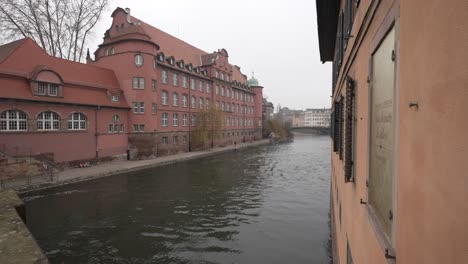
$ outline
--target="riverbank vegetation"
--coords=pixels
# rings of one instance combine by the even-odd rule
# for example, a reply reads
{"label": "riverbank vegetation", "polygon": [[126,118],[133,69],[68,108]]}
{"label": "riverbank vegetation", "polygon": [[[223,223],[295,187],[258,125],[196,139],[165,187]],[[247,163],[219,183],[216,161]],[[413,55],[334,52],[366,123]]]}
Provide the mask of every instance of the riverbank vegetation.
{"label": "riverbank vegetation", "polygon": [[278,118],[275,118],[264,121],[263,126],[263,133],[264,137],[269,137],[278,138],[281,140],[290,140],[293,138],[293,134],[290,132],[291,124],[286,122],[281,122]]}

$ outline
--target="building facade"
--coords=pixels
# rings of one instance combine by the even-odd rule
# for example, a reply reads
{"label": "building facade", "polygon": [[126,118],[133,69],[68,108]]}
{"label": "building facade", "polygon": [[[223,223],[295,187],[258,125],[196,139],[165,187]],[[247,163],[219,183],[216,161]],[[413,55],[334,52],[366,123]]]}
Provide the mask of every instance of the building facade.
{"label": "building facade", "polygon": [[[88,51],[87,64],[73,62],[49,56],[31,39],[24,39],[0,46],[0,151],[10,155],[30,155],[47,154],[57,163],[118,157],[147,158],[261,139],[262,135],[262,87],[255,78],[248,80],[238,66],[229,64],[229,56],[225,48],[209,53],[203,51],[131,16],[129,9],[118,8],[112,13],[113,23],[104,35],[104,41],[94,53],[93,60]],[[202,141],[195,142],[194,133],[201,129],[202,121],[210,136]],[[203,114],[205,120],[197,120]]]}
{"label": "building facade", "polygon": [[49,56],[32,39],[22,39],[0,47],[0,151],[8,155],[20,156],[33,155],[47,155],[56,162],[74,161],[97,159],[113,156],[125,155],[127,148],[128,113],[130,108],[125,101],[123,93],[113,71],[57,58]]}
{"label": "building facade", "polygon": [[331,110],[329,109],[307,109],[304,111],[303,126],[306,127],[330,127]]}
{"label": "building facade", "polygon": [[399,263],[404,264],[468,263],[468,194],[467,190],[468,122],[466,115],[468,111],[468,70],[467,66],[468,14],[468,2],[461,0],[442,1],[432,0],[401,1],[397,0],[317,0],[317,13],[320,53],[322,62],[333,61],[331,197],[334,263]]}
{"label": "building facade", "polygon": [[[245,75],[241,73],[239,66],[229,64],[229,56],[225,48],[209,54],[130,15],[130,9],[117,8],[112,14],[113,20],[112,24],[105,34],[103,42],[94,53],[94,60],[89,55],[87,59],[88,64],[110,69],[114,71],[125,94],[127,102],[132,108],[129,118],[129,146],[132,157],[158,156],[216,146],[223,146],[237,142],[256,140],[261,138],[262,114],[262,87],[258,85],[258,81],[251,80],[250,84]],[[197,113],[208,111],[212,106],[223,112],[223,127],[219,137],[211,136],[211,140],[202,143],[194,141],[193,134],[197,126]]]}

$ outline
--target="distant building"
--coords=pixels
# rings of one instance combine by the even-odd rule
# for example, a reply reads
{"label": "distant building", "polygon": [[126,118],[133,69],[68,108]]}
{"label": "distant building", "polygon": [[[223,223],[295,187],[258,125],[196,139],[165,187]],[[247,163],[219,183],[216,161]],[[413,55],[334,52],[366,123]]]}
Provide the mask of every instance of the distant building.
{"label": "distant building", "polygon": [[323,108],[325,109],[307,109],[304,113],[304,121],[303,126],[308,127],[330,127],[331,114],[331,110],[329,109]]}
{"label": "distant building", "polygon": [[269,102],[266,98],[263,98],[263,111],[262,113],[264,122],[266,120],[272,119],[274,115],[274,108],[273,103]]}

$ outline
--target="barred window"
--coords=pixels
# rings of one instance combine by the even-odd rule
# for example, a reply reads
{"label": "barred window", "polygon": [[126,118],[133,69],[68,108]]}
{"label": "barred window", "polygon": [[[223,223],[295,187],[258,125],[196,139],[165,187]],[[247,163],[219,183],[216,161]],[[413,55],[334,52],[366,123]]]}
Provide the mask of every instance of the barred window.
{"label": "barred window", "polygon": [[71,130],[86,130],[87,128],[87,120],[86,116],[82,113],[77,112],[69,115],[68,122],[68,129]]}
{"label": "barred window", "polygon": [[40,130],[59,130],[60,128],[60,118],[58,114],[54,112],[50,111],[44,111],[46,112],[42,112],[38,115],[37,122],[37,129]]}
{"label": "barred window", "polygon": [[26,131],[28,127],[27,122],[27,115],[23,112],[19,110],[7,110],[0,113],[0,131]]}

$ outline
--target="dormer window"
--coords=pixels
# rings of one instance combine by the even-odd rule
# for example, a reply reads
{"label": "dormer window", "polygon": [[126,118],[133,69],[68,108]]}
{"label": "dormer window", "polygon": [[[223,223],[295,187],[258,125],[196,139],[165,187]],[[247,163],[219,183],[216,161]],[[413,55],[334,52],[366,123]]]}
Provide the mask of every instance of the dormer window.
{"label": "dormer window", "polygon": [[59,85],[54,83],[38,82],[37,85],[36,95],[53,96],[58,96],[59,94]]}
{"label": "dormer window", "polygon": [[188,66],[188,70],[191,71],[192,71],[192,64],[189,64]]}
{"label": "dormer window", "polygon": [[197,67],[196,69],[195,67],[195,71],[198,75],[200,73],[200,69]]}
{"label": "dormer window", "polygon": [[137,54],[136,56],[135,54],[135,64],[137,67],[141,67],[143,64],[143,56],[141,54]]}
{"label": "dormer window", "polygon": [[111,101],[114,102],[119,102],[119,96],[117,95],[112,95],[111,97]]}
{"label": "dormer window", "polygon": [[182,68],[183,70],[184,66],[184,62],[182,59],[181,62],[180,60],[178,64],[179,68]]}
{"label": "dormer window", "polygon": [[164,55],[165,54],[161,53],[157,56],[158,60],[158,61],[163,62],[164,62]]}
{"label": "dormer window", "polygon": [[115,49],[113,46],[110,50],[110,55],[114,55],[115,53]]}

